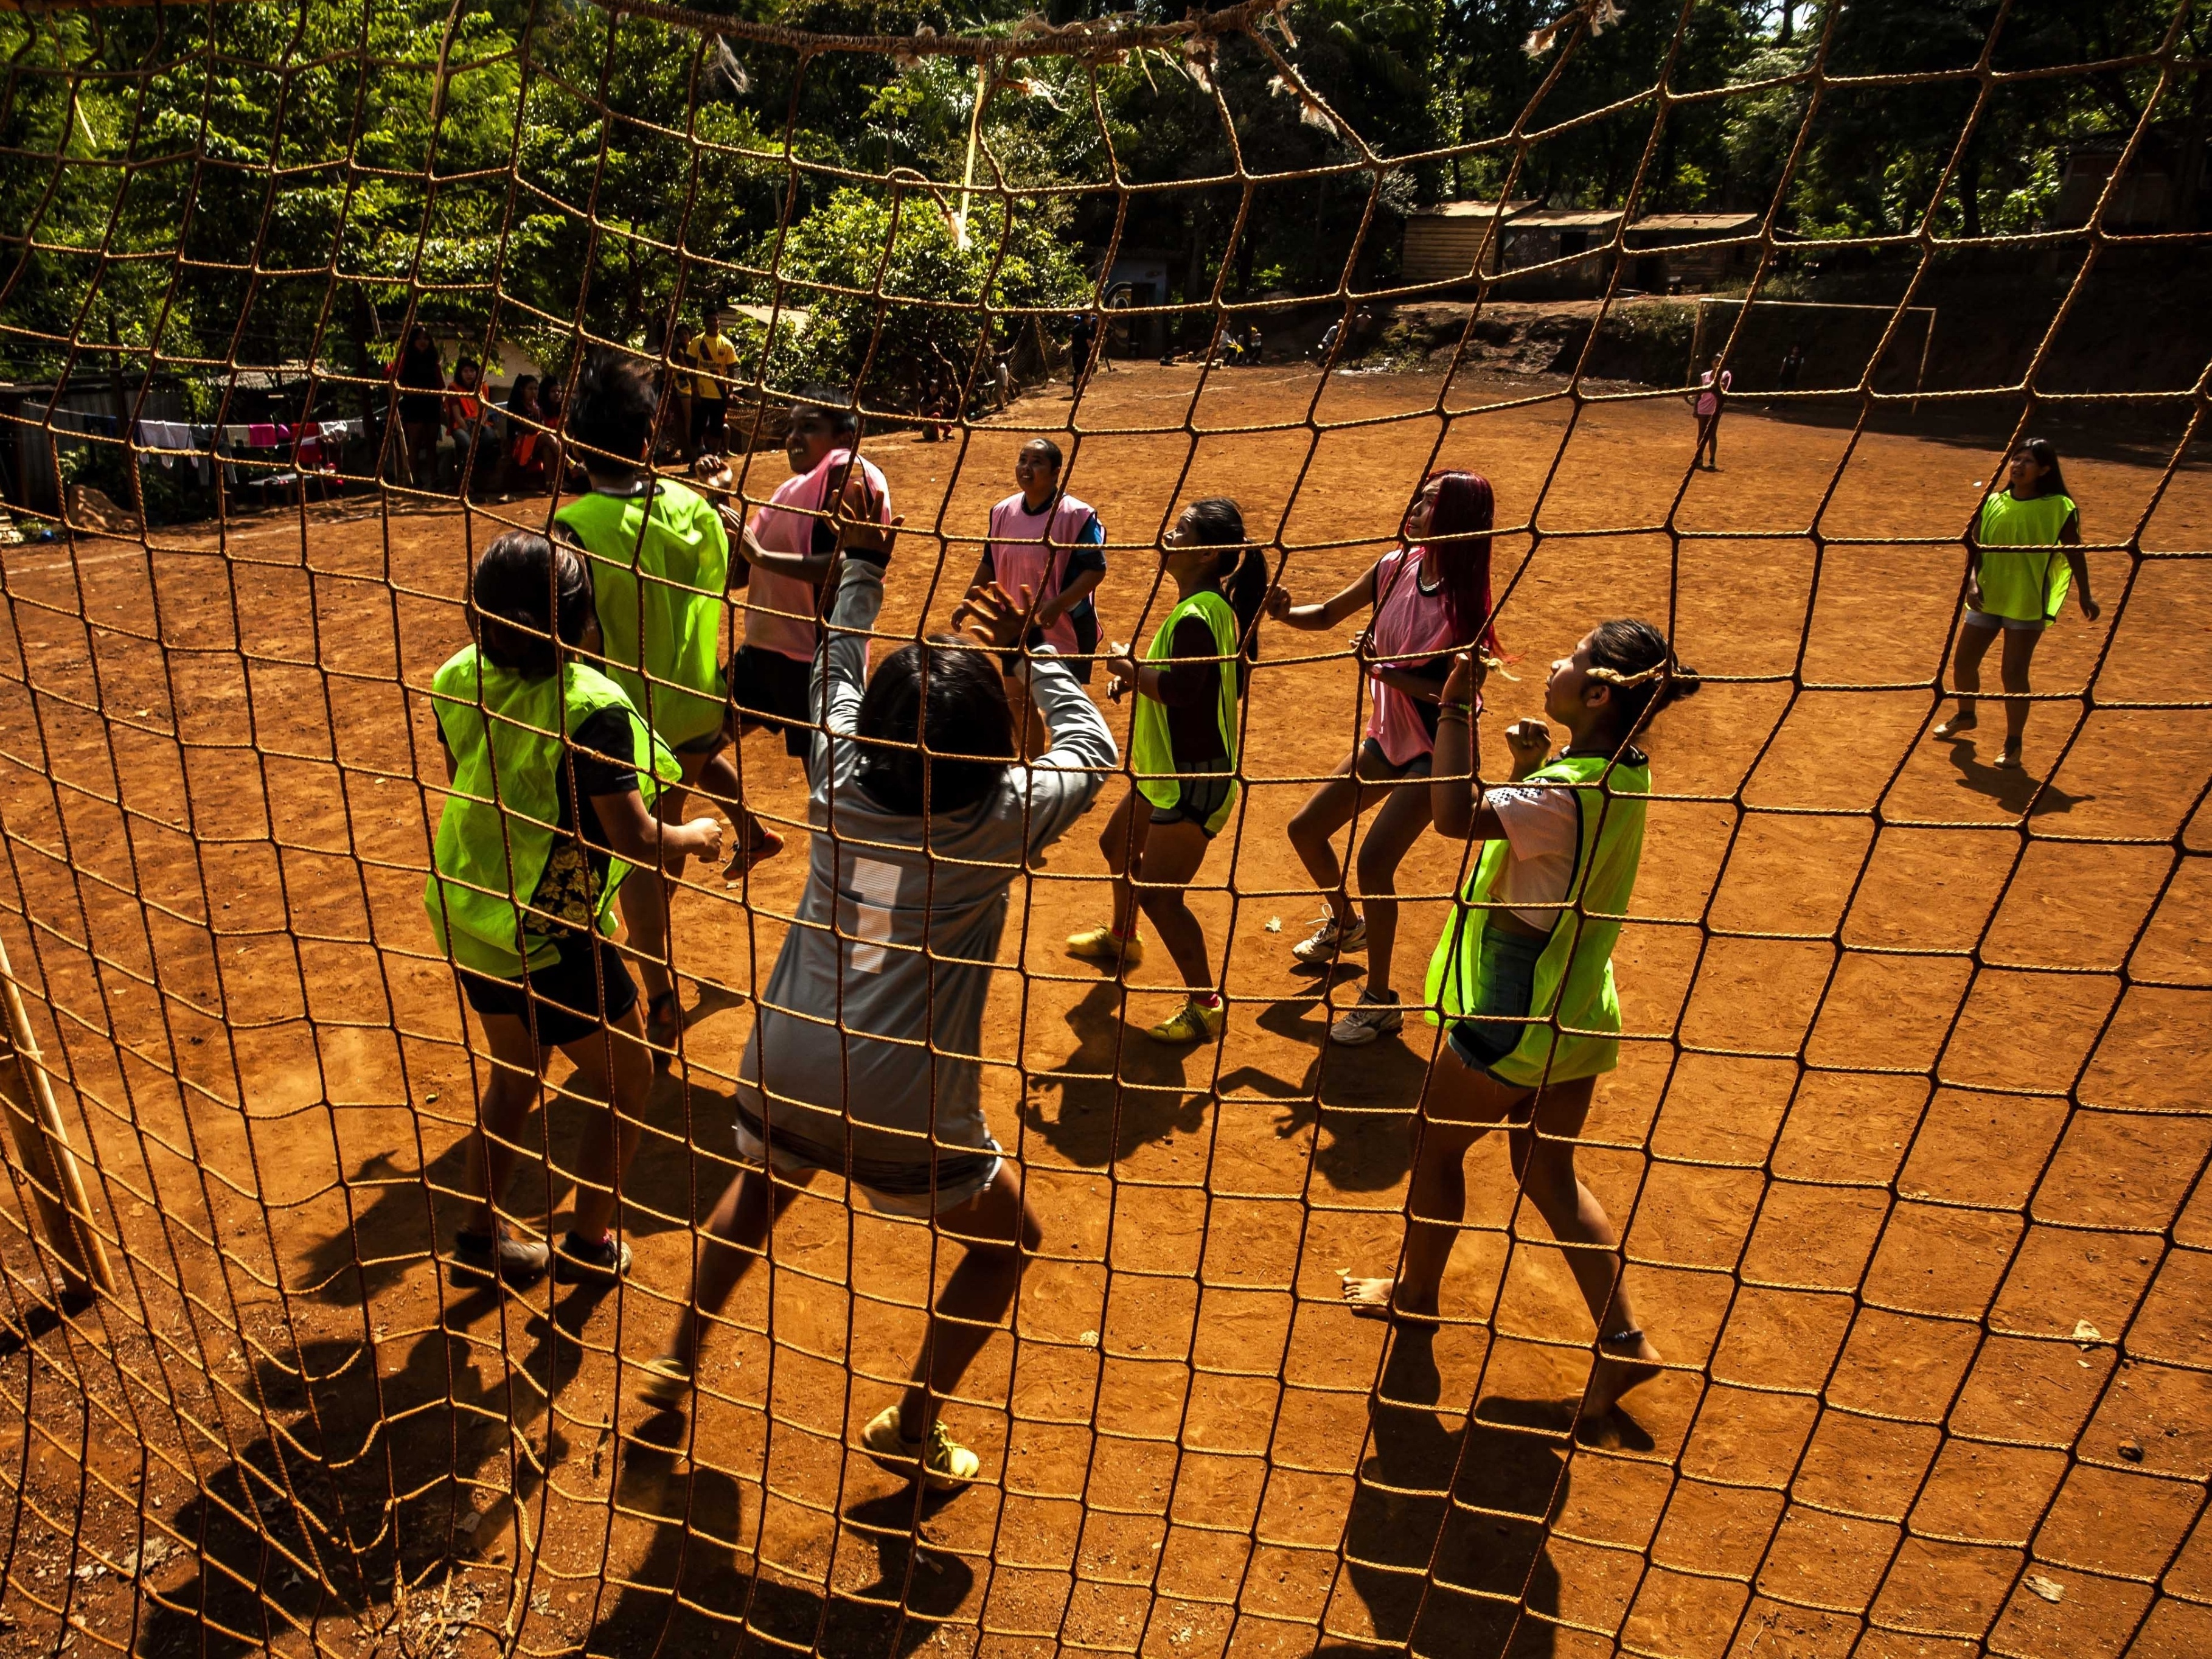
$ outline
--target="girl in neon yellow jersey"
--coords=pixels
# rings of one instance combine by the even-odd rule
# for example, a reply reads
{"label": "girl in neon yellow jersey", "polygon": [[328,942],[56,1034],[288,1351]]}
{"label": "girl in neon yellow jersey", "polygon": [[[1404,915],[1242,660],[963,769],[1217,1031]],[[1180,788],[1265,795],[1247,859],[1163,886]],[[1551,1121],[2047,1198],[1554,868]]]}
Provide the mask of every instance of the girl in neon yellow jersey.
{"label": "girl in neon yellow jersey", "polygon": [[2030,439],[2009,459],[2008,486],[1985,499],[1968,538],[1969,571],[1965,611],[1954,659],[1957,712],[1934,732],[1940,738],[1959,738],[1976,728],[1981,665],[1991,643],[2002,635],[2001,677],[2005,691],[2006,737],[1997,765],[2017,769],[2028,714],[2029,667],[2044,629],[2057,620],[2070,584],[2086,617],[2094,622],[2101,611],[2092,597],[2087,561],[2081,551],[2077,505],[2067,492],[2055,448],[2045,440]]}
{"label": "girl in neon yellow jersey", "polygon": [[1203,1042],[1220,1036],[1226,1006],[1214,982],[1204,929],[1186,902],[1184,890],[1198,872],[1209,844],[1236,810],[1242,696],[1250,665],[1250,641],[1269,585],[1262,550],[1249,544],[1240,510],[1232,500],[1209,497],[1187,507],[1162,545],[1163,567],[1176,592],[1176,604],[1140,660],[1123,644],[1106,660],[1116,698],[1130,689],[1137,693],[1129,756],[1135,786],[1113,814],[1100,840],[1115,878],[1112,921],[1071,936],[1066,949],[1079,957],[1133,967],[1142,957],[1136,912],[1150,916],[1188,990],[1185,1007],[1148,1030],[1153,1040],[1169,1043]]}
{"label": "girl in neon yellow jersey", "polygon": [[1634,741],[1656,713],[1699,688],[1696,672],[1678,662],[1662,634],[1646,622],[1616,619],[1601,623],[1552,666],[1545,712],[1567,729],[1568,743],[1553,757],[1545,720],[1521,720],[1506,731],[1512,783],[1485,788],[1475,763],[1473,705],[1483,676],[1478,660],[1461,653],[1445,684],[1435,751],[1432,808],[1439,833],[1485,843],[1430,964],[1426,1000],[1447,1030],[1425,1095],[1407,1204],[1407,1236],[1397,1277],[1346,1279],[1344,1294],[1356,1313],[1431,1323],[1437,1320],[1439,1285],[1467,1203],[1463,1158],[1480,1134],[1504,1125],[1522,1187],[1559,1240],[1597,1328],[1597,1356],[1583,1399],[1586,1418],[1603,1419],[1624,1391],[1656,1375],[1660,1355],[1638,1327],[1621,1279],[1616,1238],[1600,1202],[1577,1175],[1573,1153],[1600,1075],[1617,1066],[1621,1018],[1610,960],[1640,863],[1650,765]]}
{"label": "girl in neon yellow jersey", "polygon": [[[472,572],[469,615],[474,641],[438,669],[431,696],[449,787],[438,823],[425,902],[433,929],[483,1029],[492,1062],[461,1186],[473,1205],[450,1258],[459,1279],[529,1283],[551,1265],[561,1279],[610,1279],[626,1270],[630,1252],[615,1231],[617,1181],[635,1148],[653,1075],[633,981],[608,935],[623,878],[674,857],[720,855],[722,830],[713,817],[674,823],[650,809],[679,773],[678,763],[617,684],[590,665],[601,650],[589,565],[580,554],[532,532],[513,531],[492,542]],[[544,1241],[511,1235],[499,1211],[520,1157],[523,1130],[556,1048],[577,1067],[568,1091],[605,1107],[595,1115],[580,1159],[574,1222],[556,1258]]]}

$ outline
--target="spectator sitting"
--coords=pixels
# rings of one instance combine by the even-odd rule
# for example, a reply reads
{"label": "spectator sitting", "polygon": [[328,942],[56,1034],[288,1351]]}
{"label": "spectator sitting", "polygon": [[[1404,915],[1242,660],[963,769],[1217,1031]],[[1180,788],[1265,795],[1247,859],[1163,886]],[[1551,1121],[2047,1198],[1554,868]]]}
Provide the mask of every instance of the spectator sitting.
{"label": "spectator sitting", "polygon": [[542,429],[549,423],[538,397],[539,378],[524,374],[513,383],[505,408],[506,489],[509,494],[544,494],[549,479],[546,458],[552,444]]}

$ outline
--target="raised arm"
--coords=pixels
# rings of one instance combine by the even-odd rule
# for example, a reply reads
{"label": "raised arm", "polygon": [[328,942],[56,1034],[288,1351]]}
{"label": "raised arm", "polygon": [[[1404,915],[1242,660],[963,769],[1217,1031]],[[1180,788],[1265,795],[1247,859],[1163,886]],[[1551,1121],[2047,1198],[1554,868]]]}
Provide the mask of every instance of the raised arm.
{"label": "raised arm", "polygon": [[[1459,652],[1443,688],[1432,766],[1431,793],[1432,822],[1439,833],[1449,840],[1497,839],[1504,834],[1495,811],[1484,803],[1472,704],[1486,672],[1478,656]],[[1509,727],[1505,736],[1512,759],[1511,780],[1517,782],[1541,766],[1549,756],[1549,729],[1540,720],[1525,720]]]}
{"label": "raised arm", "polygon": [[822,650],[817,656],[811,683],[811,702],[827,731],[845,734],[854,732],[866,685],[870,631],[880,611],[883,595],[883,566],[868,559],[848,558],[842,566]]}
{"label": "raised arm", "polygon": [[[1052,748],[1028,769],[1029,837],[1032,851],[1060,836],[1083,813],[1102,789],[1106,771],[1119,764],[1118,750],[1103,715],[1051,646],[1043,646],[1018,663],[1016,672],[1025,677],[1052,741]],[[1016,599],[993,582],[972,588],[955,613],[954,621],[988,649],[1009,649],[1033,623],[1027,590]]]}
{"label": "raised arm", "polygon": [[1356,612],[1372,606],[1376,601],[1377,566],[1370,566],[1355,580],[1324,602],[1303,605],[1295,604],[1287,588],[1273,586],[1267,596],[1266,612],[1270,618],[1305,632],[1334,627]]}

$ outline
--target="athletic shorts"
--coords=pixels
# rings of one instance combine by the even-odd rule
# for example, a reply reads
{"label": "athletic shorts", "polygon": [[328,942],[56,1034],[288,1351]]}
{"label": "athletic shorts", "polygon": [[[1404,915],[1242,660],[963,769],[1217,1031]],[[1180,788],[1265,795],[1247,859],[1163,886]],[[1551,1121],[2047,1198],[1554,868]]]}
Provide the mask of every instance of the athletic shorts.
{"label": "athletic shorts", "polygon": [[1492,1068],[1518,1047],[1528,1029],[1525,1021],[1532,1005],[1536,965],[1549,941],[1493,927],[1484,927],[1477,979],[1480,988],[1479,1006],[1471,1015],[1452,1022],[1448,1037],[1455,1054],[1472,1070],[1478,1071],[1510,1087],[1524,1087],[1498,1076]]}
{"label": "athletic shorts", "polygon": [[1225,757],[1194,764],[1185,769],[1188,772],[1206,775],[1188,775],[1164,781],[1174,784],[1178,796],[1172,805],[1152,805],[1150,823],[1154,825],[1188,823],[1199,826],[1210,840],[1218,830],[1206,826],[1223,811],[1235,787],[1235,776]]}
{"label": "athletic shorts", "polygon": [[935,1160],[898,1164],[860,1158],[848,1161],[839,1151],[817,1144],[777,1124],[766,1127],[750,1108],[760,1097],[752,1085],[741,1084],[732,1115],[738,1162],[756,1170],[767,1169],[792,1179],[817,1169],[842,1175],[880,1212],[923,1219],[956,1209],[982,1194],[996,1177],[1002,1159],[996,1143],[972,1151],[939,1150]]}
{"label": "athletic shorts", "polygon": [[672,747],[672,752],[682,760],[698,759],[702,761],[709,760],[727,744],[727,733],[719,729]]}
{"label": "athletic shorts", "polygon": [[2024,619],[2004,617],[1969,609],[1965,611],[1962,621],[1966,626],[1990,631],[1999,630],[2039,633],[2046,629],[2049,622],[2042,618]]}
{"label": "athletic shorts", "polygon": [[[459,970],[465,999],[481,1015],[502,1015],[524,1020],[540,1048],[559,1048],[592,1036],[628,1015],[638,1000],[638,991],[618,953],[605,937],[574,934],[563,937],[556,960],[544,968],[532,968],[527,981],[495,978],[465,968]],[[605,1004],[602,1011],[599,979],[595,976],[592,943],[596,943],[597,975],[604,976]]]}
{"label": "athletic shorts", "polygon": [[816,732],[811,703],[812,665],[763,647],[747,646],[739,647],[726,672],[732,702],[744,721],[783,733],[787,753],[803,760],[810,755]]}
{"label": "athletic shorts", "polygon": [[695,397],[692,404],[690,439],[695,447],[701,446],[703,441],[713,440],[712,447],[718,451],[725,441],[727,400],[723,398],[706,399]]}
{"label": "athletic shorts", "polygon": [[1430,776],[1433,769],[1433,751],[1424,751],[1401,765],[1389,761],[1378,741],[1371,737],[1363,738],[1355,772],[1359,781],[1373,783]]}

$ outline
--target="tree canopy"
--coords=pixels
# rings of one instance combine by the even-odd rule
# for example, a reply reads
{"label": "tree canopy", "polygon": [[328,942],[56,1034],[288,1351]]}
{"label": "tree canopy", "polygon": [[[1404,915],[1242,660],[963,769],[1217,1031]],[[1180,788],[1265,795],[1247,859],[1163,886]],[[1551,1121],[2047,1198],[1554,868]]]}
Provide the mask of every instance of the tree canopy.
{"label": "tree canopy", "polygon": [[[1109,247],[1158,261],[1174,304],[1331,294],[1392,279],[1405,214],[1445,198],[1506,193],[1559,206],[1768,210],[1780,234],[1810,240],[1992,235],[2034,228],[2049,213],[2069,149],[2124,138],[2150,114],[2185,217],[2194,208],[2211,102],[2203,75],[2180,71],[2161,93],[2154,53],[2175,26],[2172,0],[1628,0],[1615,26],[1528,50],[1562,0],[1293,0],[1263,44],[1230,36],[1210,58],[1145,50],[1114,61],[1018,58],[994,79],[966,57],[799,52],[703,37],[573,0],[263,0],[227,6],[0,14],[9,76],[0,96],[0,369],[16,380],[149,366],[185,373],[305,363],[371,374],[412,319],[465,339],[514,338],[556,362],[584,338],[650,344],[674,315],[719,302],[773,303],[808,313],[805,328],[749,334],[759,373],[909,391],[941,361],[962,370],[1041,317],[1093,299]],[[1015,33],[1029,8],[989,0],[957,10],[912,0],[738,0],[732,14],[825,33]],[[2212,48],[2201,10],[2185,21],[2184,58]],[[1054,23],[1104,15],[1090,0],[1054,0]],[[2069,71],[1984,84],[1974,72],[1984,52],[1996,71]],[[1903,74],[1909,84],[1832,85],[1819,79]],[[1169,21],[1182,9],[1147,0],[1137,19]]]}

